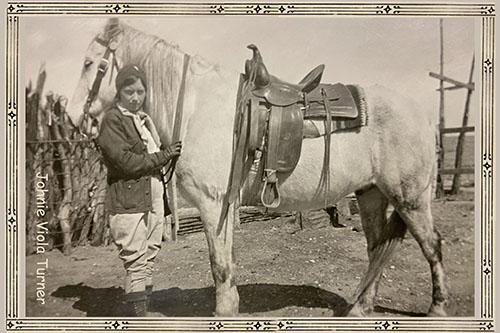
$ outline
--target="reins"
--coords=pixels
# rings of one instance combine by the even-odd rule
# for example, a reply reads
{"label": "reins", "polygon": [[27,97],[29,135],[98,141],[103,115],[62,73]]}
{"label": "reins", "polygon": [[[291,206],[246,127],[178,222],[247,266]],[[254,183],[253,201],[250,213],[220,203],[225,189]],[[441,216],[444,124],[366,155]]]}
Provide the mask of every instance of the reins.
{"label": "reins", "polygon": [[[88,121],[92,117],[89,111],[93,103],[97,96],[103,79],[107,72],[109,68],[109,59],[111,55],[113,56],[112,71],[116,68],[118,72],[119,68],[116,58],[115,53],[118,43],[116,38],[122,31],[118,31],[110,37],[107,41],[97,37],[95,39],[96,42],[106,47],[106,50],[99,64],[95,78],[83,109],[84,117],[80,125],[80,134],[87,135],[84,133],[90,133],[92,122]],[[87,131],[84,131],[85,124],[87,127]]]}

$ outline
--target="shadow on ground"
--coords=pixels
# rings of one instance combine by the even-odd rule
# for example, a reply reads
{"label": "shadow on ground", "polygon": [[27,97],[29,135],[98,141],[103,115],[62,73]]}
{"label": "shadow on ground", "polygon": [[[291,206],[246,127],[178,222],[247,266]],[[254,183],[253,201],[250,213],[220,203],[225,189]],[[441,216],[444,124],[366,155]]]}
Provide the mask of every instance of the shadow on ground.
{"label": "shadow on ground", "polygon": [[394,314],[399,316],[416,317],[426,317],[426,314],[424,313],[413,312],[407,311],[398,310],[381,306],[374,306],[374,311],[378,313],[382,313],[388,315]]}
{"label": "shadow on ground", "polygon": [[[344,312],[348,305],[347,301],[338,295],[317,287],[304,285],[299,286],[274,284],[250,284],[238,286],[240,298],[240,314],[249,315],[271,311],[293,306],[298,307],[319,308],[330,309],[337,316]],[[168,317],[193,316],[212,316],[215,308],[215,291],[213,287],[196,289],[188,289],[172,288],[165,290],[158,290],[153,292],[149,311]],[[54,297],[66,299],[78,299],[73,303],[72,308],[85,312],[88,317],[103,317],[124,316],[123,296],[124,292],[122,288],[94,288],[81,284],[64,286],[59,288],[50,295]]]}

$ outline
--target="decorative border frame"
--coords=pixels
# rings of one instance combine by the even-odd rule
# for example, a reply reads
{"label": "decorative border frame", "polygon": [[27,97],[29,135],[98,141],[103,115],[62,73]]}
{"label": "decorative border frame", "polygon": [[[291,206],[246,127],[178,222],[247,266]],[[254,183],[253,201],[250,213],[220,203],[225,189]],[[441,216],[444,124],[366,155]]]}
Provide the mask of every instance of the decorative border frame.
{"label": "decorative border frame", "polygon": [[[371,331],[384,330],[440,332],[494,332],[494,304],[493,229],[495,213],[494,180],[494,120],[495,101],[494,96],[495,41],[495,5],[487,3],[481,4],[451,3],[309,3],[303,2],[267,3],[259,2],[250,4],[230,2],[215,3],[173,2],[78,2],[20,1],[8,2],[6,9],[6,92],[5,120],[6,130],[6,206],[5,227],[6,297],[5,301],[6,317],[6,330],[27,331],[41,330],[46,331],[98,331],[117,330],[140,331],[242,331],[255,330],[278,331]],[[480,262],[475,263],[481,271],[480,284],[480,317],[436,319],[430,318],[386,320],[381,318],[353,319],[344,318],[306,319],[301,318],[247,319],[243,318],[219,319],[210,318],[118,319],[114,320],[99,318],[20,318],[20,248],[22,232],[18,231],[20,194],[19,163],[20,159],[18,122],[19,116],[19,22],[22,17],[35,15],[49,16],[54,15],[106,16],[159,15],[165,16],[186,15],[219,16],[223,15],[342,16],[362,16],[366,17],[391,16],[476,17],[481,19],[481,61],[482,65],[480,105],[481,152],[480,211],[481,222],[480,227],[481,239]]]}

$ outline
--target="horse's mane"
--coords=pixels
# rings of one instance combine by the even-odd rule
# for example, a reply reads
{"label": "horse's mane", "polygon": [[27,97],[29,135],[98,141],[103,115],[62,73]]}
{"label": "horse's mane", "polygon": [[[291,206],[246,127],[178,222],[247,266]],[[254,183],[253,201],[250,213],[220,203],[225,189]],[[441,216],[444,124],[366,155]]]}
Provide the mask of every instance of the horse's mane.
{"label": "horse's mane", "polygon": [[[182,73],[184,53],[177,45],[170,43],[156,36],[144,33],[120,21],[120,29],[123,34],[119,46],[121,50],[120,60],[123,65],[132,63],[140,65],[146,73],[147,79],[147,96],[145,110],[153,119],[163,143],[169,144],[172,136],[174,117]],[[193,68],[197,72],[201,70],[204,71],[218,70],[218,66],[209,65],[199,57],[191,57],[190,64],[190,69],[188,75],[193,72]]]}

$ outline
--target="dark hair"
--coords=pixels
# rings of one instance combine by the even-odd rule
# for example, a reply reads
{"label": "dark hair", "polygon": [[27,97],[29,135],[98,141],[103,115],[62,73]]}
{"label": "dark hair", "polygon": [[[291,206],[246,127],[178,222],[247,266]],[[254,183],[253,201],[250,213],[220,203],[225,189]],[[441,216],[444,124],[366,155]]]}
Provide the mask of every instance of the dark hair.
{"label": "dark hair", "polygon": [[140,81],[146,90],[147,90],[147,88],[146,84],[143,79],[143,78],[140,77],[135,75],[131,75],[129,76],[123,80],[118,89],[115,96],[115,102],[119,101],[120,99],[120,91],[124,88],[135,83],[136,83],[139,79]]}
{"label": "dark hair", "polygon": [[147,88],[146,83],[142,78],[135,75],[130,75],[130,76],[124,79],[122,83],[121,83],[117,92],[119,93],[119,91],[125,87],[133,84],[138,81],[139,79],[146,90]]}

